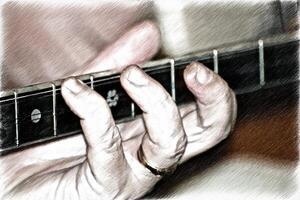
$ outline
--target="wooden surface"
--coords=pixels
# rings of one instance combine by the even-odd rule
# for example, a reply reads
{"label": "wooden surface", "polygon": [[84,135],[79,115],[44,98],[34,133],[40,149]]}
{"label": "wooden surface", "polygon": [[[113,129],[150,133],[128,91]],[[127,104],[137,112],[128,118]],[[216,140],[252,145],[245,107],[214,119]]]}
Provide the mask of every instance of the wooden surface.
{"label": "wooden surface", "polygon": [[183,199],[190,197],[196,197],[190,194],[198,195],[199,198],[209,194],[215,200],[219,194],[224,194],[224,200],[228,193],[244,194],[243,198],[255,197],[255,195],[270,196],[275,195],[283,199],[296,193],[296,184],[294,174],[297,164],[298,158],[298,128],[297,124],[298,90],[298,82],[290,84],[286,84],[282,86],[262,90],[238,96],[238,117],[235,129],[230,136],[230,137],[209,151],[202,154],[180,166],[172,176],[166,177],[159,182],[148,197],[161,198],[169,197]]}

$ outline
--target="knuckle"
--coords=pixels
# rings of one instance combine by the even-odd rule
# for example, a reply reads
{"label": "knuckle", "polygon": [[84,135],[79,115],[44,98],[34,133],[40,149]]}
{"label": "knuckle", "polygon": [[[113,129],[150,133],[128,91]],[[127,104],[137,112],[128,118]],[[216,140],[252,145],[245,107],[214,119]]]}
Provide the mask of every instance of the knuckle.
{"label": "knuckle", "polygon": [[187,138],[185,133],[182,127],[178,127],[173,130],[171,134],[169,134],[163,141],[162,139],[160,143],[159,141],[159,145],[161,148],[166,150],[167,155],[172,157],[172,156],[176,155],[180,156],[181,152],[182,154],[187,144]]}

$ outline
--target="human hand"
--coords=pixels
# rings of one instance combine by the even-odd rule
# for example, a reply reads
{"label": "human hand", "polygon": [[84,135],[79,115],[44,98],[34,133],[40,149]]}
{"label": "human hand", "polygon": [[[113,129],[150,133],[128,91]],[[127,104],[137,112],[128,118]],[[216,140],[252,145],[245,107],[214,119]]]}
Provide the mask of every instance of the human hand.
{"label": "human hand", "polygon": [[[112,119],[108,107],[103,98],[79,82],[73,79],[67,80],[63,86],[63,94],[67,103],[76,114],[80,117],[84,132],[84,137],[78,136],[29,149],[1,158],[4,167],[1,171],[2,182],[1,186],[9,197],[45,198],[66,197],[87,199],[96,197],[111,198],[136,198],[146,193],[161,178],[155,176],[139,163],[136,157],[136,153],[142,142],[146,157],[156,168],[164,168],[186,160],[210,148],[227,136],[234,123],[236,108],[235,97],[224,81],[218,76],[200,64],[194,63],[185,69],[185,79],[188,87],[196,97],[196,103],[183,106],[178,109],[160,85],[135,67],[126,68],[121,77],[121,83],[131,97],[144,111],[144,122],[141,117],[131,122],[117,125],[117,129]],[[149,36],[144,32],[138,40],[137,29],[133,29],[110,47],[105,50],[87,67],[76,74],[105,70],[119,71],[129,64],[142,62],[148,59],[157,51],[159,41],[156,28],[147,22]],[[141,84],[133,84],[128,80],[132,75],[141,79],[133,78]],[[146,40],[148,48],[139,48]],[[137,55],[131,52],[144,52]],[[186,150],[184,145],[187,136]],[[70,92],[73,88],[78,92]],[[150,92],[155,95],[146,96]],[[18,163],[17,167],[12,165]]]}

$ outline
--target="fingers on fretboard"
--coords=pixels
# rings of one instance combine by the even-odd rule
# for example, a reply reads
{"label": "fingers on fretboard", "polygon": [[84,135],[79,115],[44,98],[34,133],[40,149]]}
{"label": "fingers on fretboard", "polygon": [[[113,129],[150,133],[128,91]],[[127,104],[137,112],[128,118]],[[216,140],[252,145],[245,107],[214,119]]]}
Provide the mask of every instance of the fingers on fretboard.
{"label": "fingers on fretboard", "polygon": [[[298,80],[298,56],[299,40],[264,47],[263,41],[259,40],[257,48],[247,50],[227,52],[221,53],[215,49],[208,54],[198,57],[197,56],[180,59],[166,59],[154,66],[144,69],[148,74],[161,83],[164,88],[169,92],[178,105],[193,100],[193,96],[188,90],[183,79],[183,72],[186,66],[193,61],[201,62],[209,68],[217,73],[228,82],[229,86],[238,94],[259,89],[263,87],[269,87],[273,85],[286,83]],[[81,132],[80,124],[78,117],[74,115],[64,102],[60,90],[60,86],[49,82],[49,87],[41,90],[35,90],[28,92],[19,92],[15,91],[10,95],[0,98],[0,154],[4,154],[34,144],[79,133]],[[90,75],[88,79],[82,80],[87,84],[102,95],[106,100],[112,111],[113,116],[118,122],[134,119],[136,115],[141,114],[141,110],[132,101],[121,86],[119,79],[119,75],[112,75],[98,78]]]}

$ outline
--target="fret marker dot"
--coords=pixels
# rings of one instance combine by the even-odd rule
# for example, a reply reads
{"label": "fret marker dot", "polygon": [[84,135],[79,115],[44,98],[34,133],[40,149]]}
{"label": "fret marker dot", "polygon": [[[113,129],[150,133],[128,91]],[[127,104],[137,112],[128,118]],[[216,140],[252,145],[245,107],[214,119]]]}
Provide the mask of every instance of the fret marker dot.
{"label": "fret marker dot", "polygon": [[34,123],[38,123],[39,122],[41,118],[41,114],[40,110],[36,109],[34,109],[31,114],[31,121]]}

